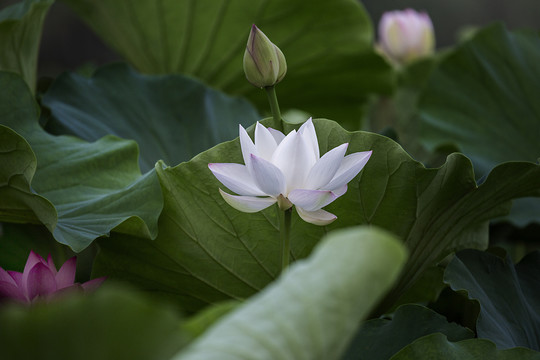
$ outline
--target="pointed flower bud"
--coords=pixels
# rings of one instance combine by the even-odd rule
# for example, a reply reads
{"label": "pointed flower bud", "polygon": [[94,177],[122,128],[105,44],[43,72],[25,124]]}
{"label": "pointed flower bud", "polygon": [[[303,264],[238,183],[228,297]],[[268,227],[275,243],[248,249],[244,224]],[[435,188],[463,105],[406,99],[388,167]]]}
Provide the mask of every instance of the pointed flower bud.
{"label": "pointed flower bud", "polygon": [[275,85],[282,80],[285,75],[287,70],[287,66],[285,58],[281,50],[269,40],[267,36],[253,24],[249,37],[243,59],[243,64],[244,70],[247,80],[255,86],[262,88]]}
{"label": "pointed flower bud", "polygon": [[384,13],[379,23],[379,47],[390,60],[398,64],[403,65],[422,57],[430,55],[434,52],[435,42],[435,37],[432,23],[430,17],[424,12],[419,13],[412,9],[408,9],[401,11],[393,11]]}

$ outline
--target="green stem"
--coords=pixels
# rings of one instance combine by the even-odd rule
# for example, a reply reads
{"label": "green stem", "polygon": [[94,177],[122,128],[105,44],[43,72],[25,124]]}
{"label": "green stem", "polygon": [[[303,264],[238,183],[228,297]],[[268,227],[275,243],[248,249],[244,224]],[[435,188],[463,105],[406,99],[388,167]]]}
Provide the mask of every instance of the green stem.
{"label": "green stem", "polygon": [[282,264],[281,269],[281,273],[288,267],[290,259],[290,232],[291,224],[292,208],[282,211],[277,207],[279,222],[280,233],[281,241],[281,262]]}
{"label": "green stem", "polygon": [[270,106],[273,118],[276,122],[280,122],[281,120],[281,115],[276,93],[275,88],[275,86],[267,86],[269,87],[265,87],[265,88]]}

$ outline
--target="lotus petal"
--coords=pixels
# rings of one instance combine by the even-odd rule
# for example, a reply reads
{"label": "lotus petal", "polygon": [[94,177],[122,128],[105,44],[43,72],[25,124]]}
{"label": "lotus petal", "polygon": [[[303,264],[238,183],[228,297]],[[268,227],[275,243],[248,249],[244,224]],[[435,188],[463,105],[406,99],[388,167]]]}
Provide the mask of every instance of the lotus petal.
{"label": "lotus petal", "polygon": [[36,264],[32,268],[28,273],[27,282],[26,282],[28,298],[31,302],[35,297],[42,295],[48,295],[56,291],[57,289],[56,283],[54,275],[47,265],[41,262]]}
{"label": "lotus petal", "polygon": [[366,164],[370,157],[373,151],[366,151],[364,152],[359,152],[348,155],[344,158],[336,174],[332,180],[325,187],[325,189],[330,190],[340,188],[345,185],[353,179],[363,168]]}
{"label": "lotus petal", "polygon": [[299,128],[298,132],[304,139],[309,145],[316,159],[319,159],[320,155],[318,142],[315,129],[311,117]]}
{"label": "lotus petal", "polygon": [[274,138],[276,142],[277,146],[278,145],[284,140],[285,136],[281,131],[271,128],[267,128],[268,130]]}
{"label": "lotus petal", "polygon": [[337,197],[332,191],[315,190],[295,189],[289,193],[288,199],[294,204],[299,207],[306,211],[314,211],[319,209],[329,204],[334,201]]}
{"label": "lotus petal", "polygon": [[250,169],[251,154],[258,155],[258,153],[255,145],[249,136],[244,128],[239,124],[239,136],[241,148],[242,153],[245,165]]}
{"label": "lotus petal", "polygon": [[321,226],[328,225],[338,218],[333,214],[321,209],[314,211],[307,211],[299,207],[295,207],[300,217],[306,222]]}
{"label": "lotus petal", "polygon": [[272,156],[278,145],[274,137],[267,128],[262,125],[258,122],[257,122],[255,130],[255,145],[257,149],[259,156],[268,161],[270,161]]}
{"label": "lotus petal", "polygon": [[86,291],[93,291],[99,287],[106,279],[106,277],[102,277],[94,279],[93,279],[82,284],[81,283],[82,288]]}
{"label": "lotus petal", "polygon": [[311,169],[304,185],[304,189],[318,189],[325,188],[324,186],[328,184],[333,178],[338,170],[343,160],[349,143],[345,143],[329,151],[320,158]]}
{"label": "lotus petal", "polygon": [[277,198],[280,194],[284,194],[286,190],[286,183],[284,175],[278,167],[268,161],[254,155],[251,155],[251,161],[253,173],[253,177],[259,189],[260,189],[266,194]]}
{"label": "lotus petal", "polygon": [[229,205],[238,210],[243,212],[252,213],[260,211],[274,204],[277,200],[273,198],[269,197],[261,198],[263,197],[241,196],[237,196],[231,195],[219,189],[220,193],[223,198]]}
{"label": "lotus petal", "polygon": [[231,163],[211,163],[207,165],[217,179],[230,190],[240,195],[259,196],[267,195],[258,188],[253,179],[246,166],[241,164]]}
{"label": "lotus petal", "polygon": [[56,285],[57,289],[61,289],[73,285],[75,280],[76,266],[76,257],[72,257],[65,262],[57,273],[55,277]]}

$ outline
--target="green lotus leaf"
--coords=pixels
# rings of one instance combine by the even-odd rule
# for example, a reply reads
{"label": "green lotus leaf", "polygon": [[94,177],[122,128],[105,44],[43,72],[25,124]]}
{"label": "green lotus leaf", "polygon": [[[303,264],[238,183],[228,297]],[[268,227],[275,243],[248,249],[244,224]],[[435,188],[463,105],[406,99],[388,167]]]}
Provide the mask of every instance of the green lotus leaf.
{"label": "green lotus leaf", "polygon": [[93,294],[73,294],[49,302],[37,303],[30,306],[15,304],[8,304],[0,307],[0,345],[2,349],[2,357],[6,359],[81,360],[109,359],[158,360],[167,360],[189,340],[189,336],[180,330],[181,319],[178,313],[169,306],[150,300],[136,292],[106,283]]}
{"label": "green lotus leaf", "polygon": [[455,290],[463,290],[467,291],[469,298],[476,299],[480,304],[480,312],[477,322],[477,329],[478,337],[489,339],[495,343],[500,350],[520,346],[540,351],[540,290],[538,286],[540,267],[540,252],[536,251],[529,254],[515,266],[508,257],[504,260],[492,254],[471,250],[465,250],[458,253],[448,266],[445,272],[445,281]]}
{"label": "green lotus leaf", "polygon": [[389,233],[373,227],[355,227],[329,233],[320,243],[309,258],[295,263],[278,280],[221,320],[174,359],[272,359],[338,359],[361,321],[395,281],[406,259],[406,250],[396,237]]}
{"label": "green lotus leaf", "polygon": [[482,339],[472,339],[455,342],[449,342],[443,334],[437,333],[421,338],[405,348],[390,359],[393,360],[430,360],[434,359],[455,360],[538,360],[540,357],[540,353],[524,348],[518,348],[498,350],[494,344],[488,340]]}
{"label": "green lotus leaf", "polygon": [[43,22],[49,8],[53,4],[54,0],[24,0],[10,6],[6,7],[0,11],[0,70],[16,72],[22,76],[32,91],[35,92],[38,54]]}
{"label": "green lotus leaf", "polygon": [[115,64],[98,69],[90,79],[74,73],[65,73],[54,82],[42,99],[42,104],[49,108],[53,117],[47,128],[58,134],[72,134],[88,141],[94,141],[109,134],[136,141],[141,151],[140,164],[143,171],[153,169],[156,161],[161,160],[168,164],[176,165],[221,142],[235,138],[238,133],[238,123],[246,127],[260,119],[254,108],[245,100],[228,96],[193,79],[179,75],[157,76],[141,75],[124,64]]}
{"label": "green lotus leaf", "polygon": [[243,0],[220,2],[211,1],[169,0],[164,1],[140,0],[135,4],[128,0],[98,2],[90,0],[65,0],[67,4],[101,36],[103,40],[141,72],[156,74],[182,73],[202,79],[206,84],[232,94],[245,96],[255,103],[261,111],[268,111],[265,93],[248,83],[243,72],[242,59],[252,24],[256,24],[285,54],[288,69],[286,78],[277,86],[281,107],[301,109],[319,117],[328,117],[341,121],[354,131],[360,127],[362,110],[370,93],[390,93],[394,85],[394,74],[391,68],[373,49],[373,29],[368,15],[357,0],[311,0],[308,7],[302,0]]}
{"label": "green lotus leaf", "polygon": [[0,219],[9,222],[21,222],[42,223],[52,232],[57,221],[57,214],[53,205],[45,198],[37,194],[31,187],[31,183],[35,173],[37,165],[36,157],[30,146],[26,140],[12,129],[0,124],[0,163],[2,163],[0,170]]}
{"label": "green lotus leaf", "polygon": [[474,337],[474,333],[470,330],[454,323],[449,323],[444,317],[429,309],[419,305],[408,304],[399,307],[393,315],[392,320],[384,319],[372,319],[362,324],[348,350],[342,360],[368,359],[373,360],[388,360],[396,353],[417,339],[430,334],[437,333],[442,333],[452,342],[468,339]]}
{"label": "green lotus leaf", "polygon": [[[108,135],[92,144],[70,136],[54,136],[47,133],[39,126],[37,105],[24,81],[14,73],[0,72],[0,124],[9,127],[25,138],[35,154],[37,161],[35,172],[30,184],[21,183],[20,187],[31,185],[32,190],[54,205],[58,218],[57,224],[46,222],[58,242],[68,245],[75,251],[80,251],[89,245],[94,239],[108,234],[114,229],[121,232],[155,239],[157,232],[157,220],[163,205],[163,198],[155,171],[141,175],[138,165],[138,149],[136,143]],[[28,192],[23,192],[18,196],[8,198],[9,203],[1,208],[15,208],[29,197]],[[12,164],[21,161],[17,152],[10,152],[7,161]],[[24,181],[30,182],[32,157]],[[18,222],[35,220],[31,215],[26,218],[18,218]],[[12,221],[14,216],[9,214],[1,220]],[[30,155],[26,152],[27,161]]]}
{"label": "green lotus leaf", "polygon": [[[528,163],[508,163],[497,167],[481,186],[476,185],[470,161],[461,154],[452,154],[440,169],[428,169],[414,160],[395,142],[383,136],[362,132],[347,132],[336,123],[328,120],[314,120],[322,154],[347,141],[349,152],[372,150],[373,155],[358,177],[351,181],[348,192],[326,208],[339,218],[327,228],[305,223],[293,212],[291,238],[291,260],[305,258],[328,230],[362,224],[377,225],[399,236],[410,251],[410,258],[399,281],[373,314],[380,314],[386,311],[422,276],[423,272],[457,249],[487,247],[487,220],[506,214],[511,200],[517,197],[540,195],[540,166]],[[159,236],[152,242],[127,236],[117,235],[99,242],[101,250],[96,259],[93,276],[109,275],[114,278],[126,280],[142,288],[175,301],[187,311],[194,312],[207,305],[229,299],[244,299],[260,291],[278,275],[280,267],[280,244],[278,227],[277,208],[271,207],[261,212],[249,214],[237,211],[225,203],[217,190],[222,186],[208,169],[208,163],[230,162],[243,163],[240,145],[237,139],[219,145],[176,167],[168,167],[162,163],[157,163],[156,170],[161,183],[165,201],[159,224]],[[275,123],[270,119],[263,124],[289,132],[296,125]]]}
{"label": "green lotus leaf", "polygon": [[[536,162],[540,156],[540,143],[537,138],[540,133],[540,103],[537,99],[540,91],[540,70],[537,64],[540,57],[540,35],[536,32],[509,32],[501,24],[490,26],[477,32],[473,38],[463,43],[447,56],[434,71],[423,93],[419,106],[421,122],[421,141],[430,150],[446,144],[454,144],[472,160],[478,178],[485,176],[497,165],[509,161],[527,161]],[[511,219],[516,225],[524,226],[531,222],[539,222],[540,201],[536,199],[527,199],[519,202]]]}

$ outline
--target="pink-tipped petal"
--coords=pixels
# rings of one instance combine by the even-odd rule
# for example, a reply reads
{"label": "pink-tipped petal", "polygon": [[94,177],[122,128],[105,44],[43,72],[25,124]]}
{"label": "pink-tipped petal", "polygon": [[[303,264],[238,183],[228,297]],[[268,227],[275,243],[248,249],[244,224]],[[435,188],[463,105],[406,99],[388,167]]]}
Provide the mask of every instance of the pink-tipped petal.
{"label": "pink-tipped petal", "polygon": [[57,273],[55,278],[57,289],[61,289],[73,285],[75,280],[76,266],[76,257],[72,257],[65,262]]}
{"label": "pink-tipped petal", "polygon": [[253,179],[246,166],[241,164],[229,163],[211,163],[207,165],[217,179],[230,190],[240,195],[259,196],[265,195],[265,193],[258,188]]}
{"label": "pink-tipped petal", "polygon": [[277,197],[281,194],[285,193],[286,187],[286,183],[285,178],[280,169],[268,161],[254,155],[251,155],[252,170],[253,170],[252,174],[257,187],[263,191],[267,195]]}
{"label": "pink-tipped petal", "polygon": [[[11,275],[6,271],[2,268],[0,266],[0,282],[10,283],[11,284],[15,286],[17,286],[17,284]],[[20,274],[19,272],[18,274]]]}
{"label": "pink-tipped petal", "polygon": [[24,293],[21,289],[14,285],[6,282],[0,281],[0,299],[4,298],[8,298],[22,302],[28,302],[28,301]]}
{"label": "pink-tipped petal", "polygon": [[225,201],[231,206],[236,209],[240,211],[248,213],[252,213],[260,211],[274,204],[277,200],[273,198],[269,197],[263,198],[248,196],[237,196],[231,195],[219,189],[220,193]]}
{"label": "pink-tipped petal", "polygon": [[251,158],[250,160],[251,153],[252,154],[259,155],[255,146],[255,145],[249,136],[244,128],[240,125],[239,126],[239,136],[241,147],[241,149],[245,165],[247,166],[249,171],[250,165]]}
{"label": "pink-tipped petal", "polygon": [[[23,289],[17,284],[21,282],[22,277],[22,273],[11,271],[6,271],[0,267],[0,298],[9,298],[24,302],[27,302],[26,297]],[[17,277],[18,283],[15,279]]]}
{"label": "pink-tipped petal", "polygon": [[259,156],[268,161],[270,160],[273,154],[277,147],[277,143],[273,135],[269,131],[269,130],[258,122],[257,121],[255,132],[255,145]]}
{"label": "pink-tipped petal", "polygon": [[283,140],[285,137],[285,136],[281,131],[271,128],[267,128],[268,130],[274,138],[275,141],[278,146]]}
{"label": "pink-tipped petal", "polygon": [[338,197],[330,191],[313,190],[295,189],[289,193],[288,198],[294,205],[301,208],[306,211],[314,211],[319,209],[329,204],[335,200]]}
{"label": "pink-tipped petal", "polygon": [[19,272],[13,271],[8,270],[7,272],[12,278],[17,286],[23,288],[21,289],[25,289],[25,285],[23,285],[23,274]]}
{"label": "pink-tipped petal", "polygon": [[39,255],[32,250],[31,250],[23,271],[21,281],[21,286],[25,289],[27,289],[27,281],[29,273],[34,266],[39,263],[41,263],[46,266],[48,267],[48,266],[44,259]]}
{"label": "pink-tipped petal", "polygon": [[51,254],[49,254],[47,260],[47,265],[54,274],[58,273],[57,272],[57,270],[53,260]]}
{"label": "pink-tipped petal", "polygon": [[333,214],[321,209],[314,211],[307,211],[301,208],[295,207],[300,217],[305,221],[312,224],[321,226],[328,225],[338,218]]}
{"label": "pink-tipped petal", "polygon": [[340,188],[345,185],[349,182],[363,169],[370,157],[373,151],[367,151],[365,152],[359,152],[348,155],[344,158],[335,176],[324,188],[328,190],[334,190]]}
{"label": "pink-tipped petal", "polygon": [[106,277],[101,277],[86,282],[82,284],[82,289],[83,287],[84,291],[93,291],[97,289],[106,279]]}
{"label": "pink-tipped petal", "polygon": [[28,299],[31,301],[38,296],[45,296],[54,292],[57,290],[56,283],[54,275],[47,265],[40,263],[35,264],[33,268],[29,271],[26,284],[27,288]]}
{"label": "pink-tipped petal", "polygon": [[311,169],[304,185],[303,188],[308,189],[319,189],[323,188],[332,180],[339,168],[347,150],[348,144],[345,143],[329,151],[320,158]]}
{"label": "pink-tipped petal", "polygon": [[314,125],[313,124],[311,116],[299,129],[298,132],[304,139],[309,146],[312,152],[316,159],[319,159],[320,155],[318,142]]}
{"label": "pink-tipped petal", "polygon": [[23,274],[29,272],[36,264],[41,262],[45,264],[47,264],[42,257],[38,254],[31,250],[23,271]]}

